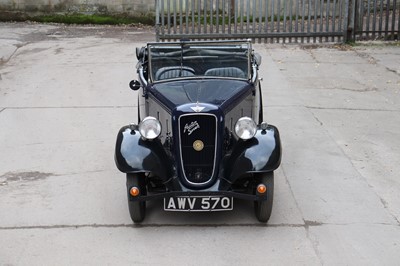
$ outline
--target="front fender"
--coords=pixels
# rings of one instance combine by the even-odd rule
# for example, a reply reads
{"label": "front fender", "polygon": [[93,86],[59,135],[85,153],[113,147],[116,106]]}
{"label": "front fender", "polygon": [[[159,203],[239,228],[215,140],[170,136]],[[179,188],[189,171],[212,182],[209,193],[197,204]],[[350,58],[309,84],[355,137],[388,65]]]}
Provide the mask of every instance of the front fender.
{"label": "front fender", "polygon": [[224,179],[232,184],[243,175],[248,173],[269,172],[278,168],[281,161],[281,145],[279,131],[275,126],[269,125],[266,130],[258,129],[255,137],[247,141],[239,140],[233,149],[232,153],[225,165],[225,170]]}
{"label": "front fender", "polygon": [[130,173],[151,172],[160,178],[165,181],[169,180],[172,176],[173,171],[172,168],[172,163],[158,139],[150,141],[142,139],[140,133],[136,129],[129,126],[123,126],[120,130],[117,136],[115,151],[115,162],[117,167],[121,172]]}

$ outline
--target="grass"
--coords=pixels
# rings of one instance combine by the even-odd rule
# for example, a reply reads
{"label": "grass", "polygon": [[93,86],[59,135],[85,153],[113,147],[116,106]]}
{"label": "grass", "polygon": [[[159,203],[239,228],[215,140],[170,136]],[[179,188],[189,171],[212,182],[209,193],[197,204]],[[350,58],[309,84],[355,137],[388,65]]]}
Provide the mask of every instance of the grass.
{"label": "grass", "polygon": [[138,16],[136,17],[124,15],[105,15],[95,14],[91,15],[81,14],[67,14],[63,15],[55,14],[50,15],[28,16],[19,17],[1,18],[0,17],[0,21],[32,21],[44,23],[53,23],[76,24],[87,24],[110,25],[121,25],[134,24],[155,25],[155,18],[152,16]]}
{"label": "grass", "polygon": [[155,21],[153,17],[146,17],[144,16],[140,17],[122,16],[100,15],[93,15],[75,14],[70,15],[44,15],[31,18],[31,20],[38,22],[49,22],[71,24],[90,24],[109,25],[132,24],[139,24],[139,23],[147,25],[154,25]]}

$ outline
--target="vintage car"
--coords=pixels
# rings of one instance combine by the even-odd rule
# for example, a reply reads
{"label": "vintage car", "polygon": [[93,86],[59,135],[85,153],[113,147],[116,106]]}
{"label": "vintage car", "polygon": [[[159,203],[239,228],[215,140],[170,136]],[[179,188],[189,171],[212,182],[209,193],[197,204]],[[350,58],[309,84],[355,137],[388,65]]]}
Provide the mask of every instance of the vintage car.
{"label": "vintage car", "polygon": [[273,171],[279,167],[281,159],[281,144],[278,128],[263,121],[263,107],[261,87],[258,69],[261,63],[261,57],[253,51],[251,41],[182,41],[178,42],[158,43],[149,43],[144,47],[136,49],[138,79],[130,82],[131,89],[139,90],[138,97],[137,123],[132,123],[121,128],[117,136],[115,155],[115,162],[119,170],[126,174],[126,181],[130,216],[134,223],[140,223],[145,217],[146,201],[158,199],[163,200],[164,211],[186,211],[190,212],[209,211],[228,211],[234,209],[234,198],[254,201],[255,215],[260,222],[267,222],[270,217],[273,203],[274,175]]}

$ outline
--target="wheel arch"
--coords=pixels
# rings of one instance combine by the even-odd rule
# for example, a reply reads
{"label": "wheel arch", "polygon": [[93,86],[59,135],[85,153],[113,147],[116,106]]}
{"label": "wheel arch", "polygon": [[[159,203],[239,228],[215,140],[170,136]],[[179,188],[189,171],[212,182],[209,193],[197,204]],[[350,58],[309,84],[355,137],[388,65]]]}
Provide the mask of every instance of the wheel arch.
{"label": "wheel arch", "polygon": [[279,132],[275,126],[269,125],[266,130],[259,129],[253,139],[245,141],[240,140],[233,149],[232,154],[226,162],[224,166],[225,168],[224,179],[232,184],[242,176],[247,174],[272,172],[279,167],[281,160],[281,144]]}
{"label": "wheel arch", "polygon": [[123,126],[120,130],[117,136],[114,159],[117,167],[121,172],[128,173],[145,173],[150,172],[165,181],[170,179],[173,174],[172,164],[171,160],[166,153],[159,140],[154,140],[150,141],[142,139],[139,132],[131,126]]}

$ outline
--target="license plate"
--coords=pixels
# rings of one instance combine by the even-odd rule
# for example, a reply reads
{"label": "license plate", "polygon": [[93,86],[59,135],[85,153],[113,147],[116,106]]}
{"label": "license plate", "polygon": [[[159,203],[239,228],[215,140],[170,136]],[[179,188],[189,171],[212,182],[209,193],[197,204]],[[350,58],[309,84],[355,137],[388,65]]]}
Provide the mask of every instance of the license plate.
{"label": "license plate", "polygon": [[164,210],[167,211],[226,211],[233,210],[233,200],[231,197],[213,196],[181,196],[177,197],[172,197],[164,198]]}

